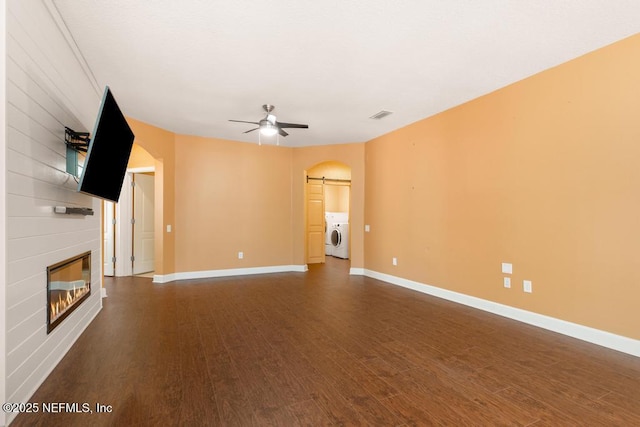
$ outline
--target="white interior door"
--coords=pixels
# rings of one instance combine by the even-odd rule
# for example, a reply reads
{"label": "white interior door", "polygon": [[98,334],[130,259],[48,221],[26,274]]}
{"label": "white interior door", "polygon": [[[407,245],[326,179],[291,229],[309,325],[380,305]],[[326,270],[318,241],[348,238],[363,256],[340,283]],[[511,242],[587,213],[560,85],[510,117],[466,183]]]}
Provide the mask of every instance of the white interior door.
{"label": "white interior door", "polygon": [[115,273],[114,257],[115,259],[115,228],[114,224],[115,218],[115,204],[112,202],[103,201],[104,222],[103,227],[104,232],[103,237],[103,263],[104,261],[103,274],[106,276],[113,276]]}
{"label": "white interior door", "polygon": [[154,267],[154,174],[137,173],[133,175],[134,181],[133,194],[133,204],[134,208],[133,213],[133,274],[138,274],[152,272]]}

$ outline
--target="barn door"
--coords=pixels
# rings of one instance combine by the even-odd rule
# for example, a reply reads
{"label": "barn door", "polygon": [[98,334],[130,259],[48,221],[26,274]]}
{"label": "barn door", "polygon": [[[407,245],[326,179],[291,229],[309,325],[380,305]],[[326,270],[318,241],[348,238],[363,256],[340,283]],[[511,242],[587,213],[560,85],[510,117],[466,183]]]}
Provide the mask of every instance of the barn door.
{"label": "barn door", "polygon": [[307,188],[306,195],[307,193],[307,264],[320,263],[325,263],[325,220],[324,197],[324,186],[322,182],[311,181],[306,184]]}

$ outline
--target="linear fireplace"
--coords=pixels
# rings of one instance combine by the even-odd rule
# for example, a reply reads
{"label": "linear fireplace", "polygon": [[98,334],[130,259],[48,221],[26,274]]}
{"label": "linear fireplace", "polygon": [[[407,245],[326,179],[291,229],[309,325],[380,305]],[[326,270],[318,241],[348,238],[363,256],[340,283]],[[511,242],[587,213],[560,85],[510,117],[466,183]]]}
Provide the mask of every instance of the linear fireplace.
{"label": "linear fireplace", "polygon": [[57,326],[87,298],[88,298],[91,292],[91,252],[89,251],[58,263],[47,267],[47,333],[49,333]]}

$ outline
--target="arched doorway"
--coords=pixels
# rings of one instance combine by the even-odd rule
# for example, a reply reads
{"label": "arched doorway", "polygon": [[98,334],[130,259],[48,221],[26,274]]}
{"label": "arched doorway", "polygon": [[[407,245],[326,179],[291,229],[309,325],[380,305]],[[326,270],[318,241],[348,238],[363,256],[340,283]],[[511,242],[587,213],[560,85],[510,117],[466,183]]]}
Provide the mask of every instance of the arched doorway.
{"label": "arched doorway", "polygon": [[350,259],[350,235],[351,169],[348,165],[335,161],[327,161],[315,165],[306,170],[305,177],[306,245],[306,264],[324,263],[327,256],[346,260]]}

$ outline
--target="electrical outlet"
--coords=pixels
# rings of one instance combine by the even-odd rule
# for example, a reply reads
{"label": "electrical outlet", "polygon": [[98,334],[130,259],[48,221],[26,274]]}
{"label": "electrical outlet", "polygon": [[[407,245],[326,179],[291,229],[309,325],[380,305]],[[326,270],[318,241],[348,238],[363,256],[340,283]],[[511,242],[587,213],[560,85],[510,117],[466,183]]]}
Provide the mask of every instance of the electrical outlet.
{"label": "electrical outlet", "polygon": [[523,283],[523,288],[524,292],[528,293],[532,293],[532,282],[528,280],[524,280]]}
{"label": "electrical outlet", "polygon": [[242,251],[238,252],[238,259],[243,259],[244,255]]}
{"label": "electrical outlet", "polygon": [[368,225],[365,225],[365,232],[370,232],[370,225],[366,224]]}
{"label": "electrical outlet", "polygon": [[392,265],[397,266],[398,264],[397,259],[398,258],[394,257],[392,259]]}
{"label": "electrical outlet", "polygon": [[167,224],[166,229],[167,233],[168,233],[172,232],[172,228],[171,224]]}
{"label": "electrical outlet", "polygon": [[502,273],[507,274],[512,274],[512,264],[510,263],[502,263]]}
{"label": "electrical outlet", "polygon": [[509,277],[504,277],[504,287],[507,288],[511,288],[511,278]]}

